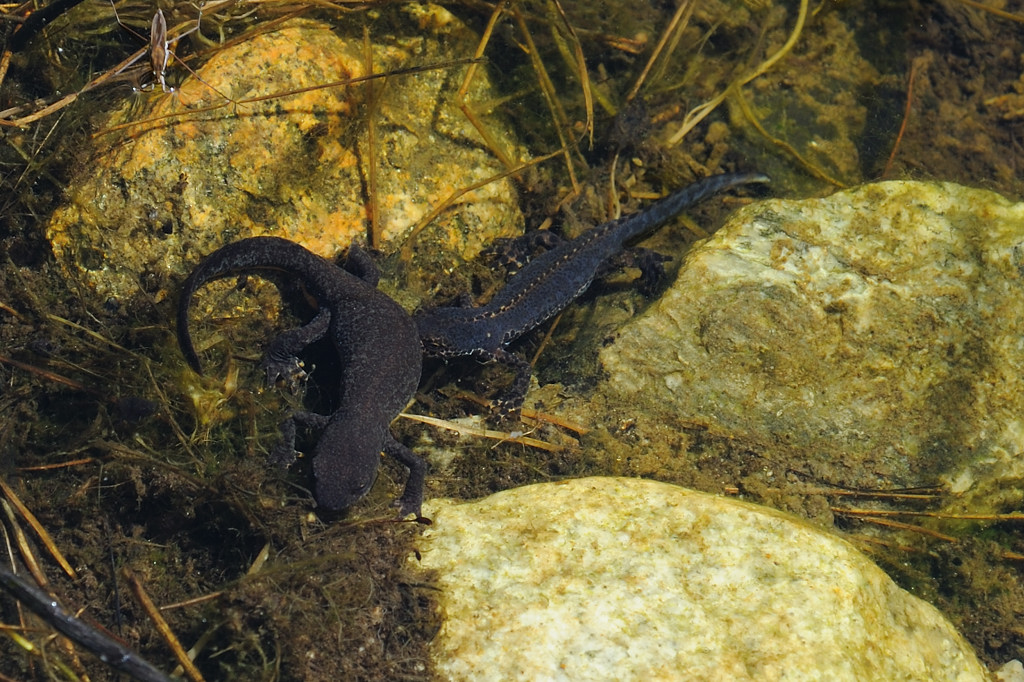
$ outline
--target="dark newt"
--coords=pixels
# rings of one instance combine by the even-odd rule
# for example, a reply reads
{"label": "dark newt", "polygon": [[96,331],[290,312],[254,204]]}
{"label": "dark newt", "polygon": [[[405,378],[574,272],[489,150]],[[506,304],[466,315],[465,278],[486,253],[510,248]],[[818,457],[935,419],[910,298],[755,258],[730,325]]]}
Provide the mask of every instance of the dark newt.
{"label": "dark newt", "polygon": [[402,515],[420,514],[426,468],[425,462],[393,437],[388,427],[414,394],[421,375],[422,349],[416,328],[409,314],[387,295],[375,288],[379,273],[368,256],[354,245],[349,250],[347,271],[284,238],[255,237],[228,244],[206,257],[184,282],[177,315],[177,335],[183,355],[197,374],[202,371],[188,329],[188,310],[194,293],[209,281],[232,274],[274,269],[297,277],[318,305],[318,312],[306,326],[284,332],[269,344],[262,361],[270,384],[282,378],[290,380],[302,372],[297,355],[304,347],[328,335],[342,359],[339,407],[329,416],[302,411],[296,412],[281,424],[282,441],[271,454],[271,460],[284,467],[295,460],[296,424],[322,429],[312,460],[315,482],[315,497],[319,505],[332,510],[350,507],[368,492],[376,478],[382,450],[405,465],[410,471],[399,505]]}
{"label": "dark newt", "polygon": [[[497,401],[499,410],[506,415],[516,415],[521,407],[529,384],[531,368],[528,362],[506,349],[506,345],[559,312],[584,292],[595,278],[614,268],[627,243],[657,228],[686,208],[711,195],[739,185],[769,182],[768,176],[756,173],[731,173],[712,176],[698,181],[656,202],[642,211],[592,228],[573,240],[556,242],[554,246],[531,260],[506,283],[487,304],[474,307],[436,307],[416,311],[414,317],[426,354],[439,357],[470,355],[486,360],[495,360],[512,366],[516,374],[512,384]],[[648,286],[663,272],[660,262],[664,257],[647,251],[645,261],[637,261]],[[541,232],[550,240],[555,235]]]}

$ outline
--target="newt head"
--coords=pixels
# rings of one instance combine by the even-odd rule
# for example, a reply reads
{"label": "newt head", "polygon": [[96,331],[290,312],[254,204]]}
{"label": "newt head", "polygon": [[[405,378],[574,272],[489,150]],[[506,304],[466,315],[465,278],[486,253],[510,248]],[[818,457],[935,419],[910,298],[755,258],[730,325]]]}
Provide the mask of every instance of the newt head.
{"label": "newt head", "polygon": [[357,429],[342,420],[333,420],[324,431],[317,445],[312,464],[315,481],[314,496],[318,505],[330,510],[338,510],[350,507],[368,494],[377,477],[385,434],[368,425],[361,425]]}

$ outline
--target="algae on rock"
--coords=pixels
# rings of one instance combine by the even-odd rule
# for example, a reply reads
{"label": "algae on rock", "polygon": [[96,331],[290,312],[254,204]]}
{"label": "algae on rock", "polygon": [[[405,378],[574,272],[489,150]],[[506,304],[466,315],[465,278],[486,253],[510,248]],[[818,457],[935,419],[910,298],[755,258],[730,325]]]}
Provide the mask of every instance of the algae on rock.
{"label": "algae on rock", "polygon": [[[751,441],[767,459],[800,471],[810,469],[840,485],[870,487],[918,486],[942,479],[982,511],[997,503],[974,494],[1024,477],[1024,335],[1024,204],[1014,204],[995,194],[946,183],[884,182],[806,201],[768,200],[738,211],[714,236],[693,250],[673,286],[642,315],[626,325],[600,356],[609,377],[603,387],[616,400],[638,403],[671,423],[704,424],[716,432]],[[1003,486],[1004,502],[1021,499],[1020,485]]]}

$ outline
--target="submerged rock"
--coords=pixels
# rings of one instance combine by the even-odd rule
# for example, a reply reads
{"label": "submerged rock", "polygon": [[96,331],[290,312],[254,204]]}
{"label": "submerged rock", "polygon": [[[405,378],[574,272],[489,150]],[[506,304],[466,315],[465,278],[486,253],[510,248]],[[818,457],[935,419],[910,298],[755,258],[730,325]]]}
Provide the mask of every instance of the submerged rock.
{"label": "submerged rock", "polygon": [[437,571],[445,620],[435,644],[435,660],[440,674],[450,680],[569,679],[653,680],[660,679],[987,680],[986,671],[951,625],[931,606],[897,587],[879,568],[844,541],[773,510],[652,481],[614,478],[590,478],[516,488],[473,503],[428,502],[424,512],[435,521],[421,540],[422,567]]}
{"label": "submerged rock", "polygon": [[[376,203],[383,248],[391,251],[417,221],[458,190],[506,170],[452,101],[467,69],[447,62],[472,54],[477,38],[447,11],[432,5],[411,5],[387,11],[380,30],[387,32],[365,52],[360,24],[345,38],[342,30],[310,20],[293,20],[219,51],[175,92],[145,94],[145,111],[122,110],[97,137],[92,162],[69,189],[69,203],[55,214],[46,232],[62,270],[102,302],[130,297],[142,290],[158,300],[204,255],[228,241],[268,233],[292,239],[327,258],[339,252],[355,239],[365,242],[370,229],[371,157],[376,158]],[[509,236],[522,225],[514,190],[507,178],[466,193],[435,224],[428,239],[448,254],[471,258],[495,236]],[[517,157],[516,144],[489,115],[482,120],[506,155]],[[345,79],[421,66],[424,70],[349,86]],[[474,102],[488,99],[490,85],[480,69],[468,96]],[[371,150],[366,138],[369,116],[376,120],[376,143]]]}
{"label": "submerged rock", "polygon": [[[766,459],[846,485],[872,487],[915,486],[945,478],[954,492],[977,492],[1024,477],[1024,268],[1024,204],[1014,204],[993,193],[945,183],[885,182],[806,201],[767,200],[739,211],[715,235],[690,253],[676,283],[642,315],[627,324],[600,356],[609,377],[603,388],[621,401],[639,405],[669,423],[705,426],[715,432],[751,442]],[[999,503],[1021,500],[1020,485],[1004,487]],[[998,502],[972,495],[961,498],[985,509]]]}

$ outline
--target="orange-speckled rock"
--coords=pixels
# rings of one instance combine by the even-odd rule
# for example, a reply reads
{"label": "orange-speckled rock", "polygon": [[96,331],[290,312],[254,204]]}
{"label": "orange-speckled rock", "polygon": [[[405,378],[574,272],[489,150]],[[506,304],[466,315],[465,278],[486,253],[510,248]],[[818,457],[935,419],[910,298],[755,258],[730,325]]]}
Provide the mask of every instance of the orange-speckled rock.
{"label": "orange-speckled rock", "polygon": [[[64,272],[96,295],[96,303],[130,298],[142,290],[158,299],[164,297],[201,257],[228,241],[267,233],[292,239],[325,256],[332,257],[354,240],[367,241],[369,230],[370,154],[377,162],[377,209],[382,249],[394,251],[419,219],[457,190],[505,170],[452,101],[467,67],[441,67],[362,84],[312,88],[368,74],[360,27],[341,37],[343,30],[310,20],[296,20],[219,51],[174,93],[148,93],[144,107],[123,107],[98,137],[92,163],[69,189],[69,204],[56,212],[46,232]],[[470,57],[477,38],[442,8],[415,6],[394,11],[408,26],[408,36],[393,36],[394,22],[388,24],[389,38],[372,44],[372,72],[382,72]],[[465,194],[431,226],[430,240],[456,257],[471,258],[494,237],[512,235],[522,224],[511,183],[500,180]],[[488,100],[486,75],[480,70],[469,99]],[[499,130],[496,138],[512,158],[521,156],[515,141]],[[367,111],[373,111],[377,142],[371,151],[367,141]]]}

